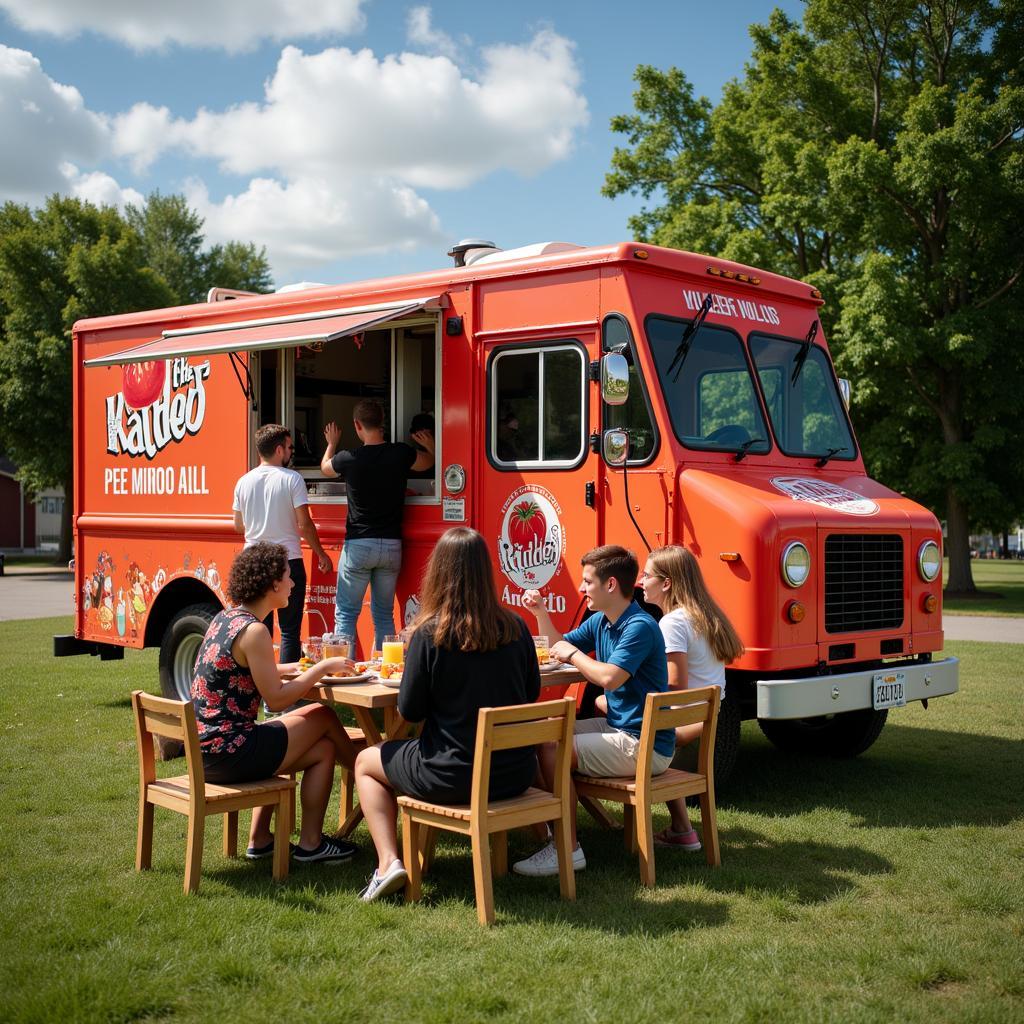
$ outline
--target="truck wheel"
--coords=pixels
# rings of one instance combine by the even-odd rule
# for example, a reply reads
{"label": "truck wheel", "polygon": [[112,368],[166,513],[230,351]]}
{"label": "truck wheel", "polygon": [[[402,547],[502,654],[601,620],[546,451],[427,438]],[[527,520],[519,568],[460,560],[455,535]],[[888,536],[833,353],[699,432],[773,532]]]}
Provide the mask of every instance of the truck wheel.
{"label": "truck wheel", "polygon": [[159,660],[159,678],[163,696],[175,700],[190,700],[194,667],[201,643],[210,624],[220,609],[216,605],[203,603],[188,606],[178,612],[170,621],[165,631],[161,642]]}
{"label": "truck wheel", "polygon": [[887,710],[864,709],[835,715],[796,720],[759,720],[759,726],[766,737],[777,747],[788,752],[827,755],[838,757],[853,757],[865,751],[877,740],[887,719]]}
{"label": "truck wheel", "polygon": [[[724,788],[737,763],[740,743],[741,723],[741,715],[738,701],[732,698],[733,691],[727,689],[726,699],[720,706],[716,734],[714,757],[714,779],[716,792]],[[686,771],[695,771],[697,767],[698,742],[694,742],[678,750],[673,761],[673,767]]]}

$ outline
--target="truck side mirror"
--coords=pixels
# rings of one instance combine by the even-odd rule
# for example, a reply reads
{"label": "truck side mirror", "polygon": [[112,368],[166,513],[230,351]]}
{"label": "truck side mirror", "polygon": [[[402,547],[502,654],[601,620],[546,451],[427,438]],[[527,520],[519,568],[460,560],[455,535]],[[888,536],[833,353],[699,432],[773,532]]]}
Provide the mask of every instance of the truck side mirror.
{"label": "truck side mirror", "polygon": [[618,352],[610,352],[603,356],[601,362],[601,392],[603,401],[610,406],[617,406],[622,405],[627,401],[629,393],[629,367],[625,356]]}
{"label": "truck side mirror", "polygon": [[845,378],[838,378],[839,389],[845,406],[849,409],[852,390],[852,385],[850,380]]}
{"label": "truck side mirror", "polygon": [[629,437],[627,431],[619,429],[612,429],[604,432],[602,442],[602,450],[604,458],[607,464],[615,466],[623,465],[627,461],[629,446]]}

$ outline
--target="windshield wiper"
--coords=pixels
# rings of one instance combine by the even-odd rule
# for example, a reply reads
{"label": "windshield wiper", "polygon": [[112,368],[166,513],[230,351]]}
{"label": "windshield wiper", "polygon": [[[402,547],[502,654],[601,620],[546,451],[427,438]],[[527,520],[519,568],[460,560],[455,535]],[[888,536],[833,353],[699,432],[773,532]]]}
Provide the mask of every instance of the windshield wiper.
{"label": "windshield wiper", "polygon": [[685,330],[665,376],[669,376],[675,368],[675,374],[672,378],[672,382],[675,383],[689,350],[693,338],[703,323],[711,307],[713,295],[709,292],[705,297],[695,318]]}
{"label": "windshield wiper", "polygon": [[801,347],[795,358],[793,371],[791,377],[791,386],[795,385],[800,375],[808,354],[810,348],[817,333],[818,327],[818,322],[816,319],[812,324],[804,341],[802,342]]}
{"label": "windshield wiper", "polygon": [[739,447],[734,456],[734,461],[738,463],[746,456],[753,445],[764,442],[765,438],[755,437],[744,441]]}
{"label": "windshield wiper", "polygon": [[822,468],[836,455],[848,451],[848,446],[830,448],[815,461],[815,467]]}

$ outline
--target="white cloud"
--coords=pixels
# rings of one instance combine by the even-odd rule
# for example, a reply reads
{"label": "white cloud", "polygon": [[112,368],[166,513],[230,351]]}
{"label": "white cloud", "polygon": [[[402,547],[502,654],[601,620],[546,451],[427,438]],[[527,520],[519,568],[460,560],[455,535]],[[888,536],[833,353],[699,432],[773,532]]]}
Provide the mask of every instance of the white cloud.
{"label": "white cloud", "polygon": [[[177,166],[194,159],[192,174],[210,160],[247,183],[226,189],[223,181],[192,179],[185,188],[188,200],[203,218],[209,241],[246,240],[266,247],[276,275],[357,255],[438,245],[445,239],[437,217],[420,189],[460,189],[500,169],[531,175],[566,157],[589,116],[571,41],[545,29],[524,44],[495,46],[478,51],[481,72],[471,76],[446,56],[405,53],[377,58],[370,50],[328,49],[313,55],[285,46],[261,99],[218,111],[201,109],[191,117],[174,117],[167,108],[141,103],[113,116],[88,111],[78,91],[51,81],[31,54],[0,47],[0,139],[15,140],[0,163],[0,195],[37,203],[51,190],[121,207],[142,202],[142,195],[106,172],[119,161],[138,175],[150,174],[163,155],[172,155]],[[181,186],[160,180],[164,192]]]}
{"label": "white cloud", "polygon": [[364,19],[360,8],[364,0],[187,0],[176,0],[172,3],[131,0],[0,0],[0,6],[21,29],[69,37],[88,31],[104,35],[141,51],[171,44],[238,51],[251,48],[263,39],[282,40],[336,33],[354,33],[363,27]]}
{"label": "white cloud", "polygon": [[288,276],[299,268],[328,263],[346,257],[412,249],[424,245],[438,246],[443,239],[439,221],[427,203],[408,188],[386,180],[340,181],[306,177],[287,183],[265,178],[252,179],[243,193],[229,196],[220,202],[211,201],[205,184],[197,180],[188,183],[185,193],[190,205],[205,219],[204,230],[210,240],[249,239],[266,246],[276,277]]}
{"label": "white cloud", "polygon": [[450,58],[407,53],[378,59],[370,50],[328,49],[312,55],[290,46],[284,49],[262,103],[248,102],[218,113],[201,109],[194,118],[172,120],[167,111],[141,103],[115,120],[117,151],[140,161],[152,161],[161,150],[188,148],[194,155],[216,159],[226,172],[247,175],[269,172],[289,178],[371,175],[392,178],[416,188],[460,188],[502,168],[531,175],[570,154],[576,133],[589,119],[571,42],[547,29],[526,44],[494,46],[482,50],[483,69],[478,79],[467,78]]}
{"label": "white cloud", "polygon": [[[458,55],[458,46],[453,38],[445,32],[434,28],[432,24],[432,11],[428,5],[412,7],[408,12],[406,21],[407,39],[410,45],[422,48],[434,53],[443,55],[455,60]],[[470,41],[468,37],[462,36],[464,45],[469,45]]]}
{"label": "white cloud", "polygon": [[74,164],[64,163],[61,168],[67,187],[71,194],[96,206],[115,206],[122,210],[127,205],[142,206],[145,201],[144,196],[135,189],[122,187],[114,178],[103,172],[82,173]]}
{"label": "white cloud", "polygon": [[0,132],[4,153],[0,163],[0,197],[17,202],[37,202],[51,192],[64,190],[68,181],[61,167],[68,163],[96,164],[107,154],[110,138],[104,118],[86,109],[78,89],[55,82],[44,73],[39,61],[30,53],[0,45]]}

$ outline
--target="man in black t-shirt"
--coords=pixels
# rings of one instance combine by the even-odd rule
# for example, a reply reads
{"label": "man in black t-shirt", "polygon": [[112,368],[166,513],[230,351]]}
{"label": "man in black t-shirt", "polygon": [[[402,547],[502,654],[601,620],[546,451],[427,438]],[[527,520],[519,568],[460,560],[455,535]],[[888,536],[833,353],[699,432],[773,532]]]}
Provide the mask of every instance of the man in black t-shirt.
{"label": "man in black t-shirt", "polygon": [[345,541],[339,563],[335,610],[335,632],[355,638],[357,619],[368,584],[371,591],[371,610],[375,634],[375,648],[379,650],[385,636],[395,633],[393,607],[401,557],[401,530],[407,475],[434,465],[434,439],[432,431],[415,431],[410,436],[423,450],[418,452],[407,444],[384,441],[384,410],[378,401],[361,400],[354,409],[354,427],[363,447],[352,450],[337,450],[341,431],[333,421],[327,424],[324,431],[327,447],[321,463],[321,470],[327,476],[345,479],[348,504]]}

